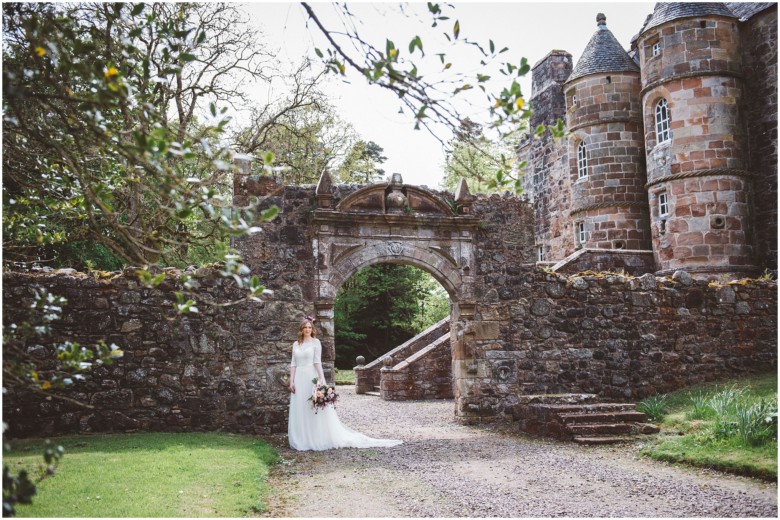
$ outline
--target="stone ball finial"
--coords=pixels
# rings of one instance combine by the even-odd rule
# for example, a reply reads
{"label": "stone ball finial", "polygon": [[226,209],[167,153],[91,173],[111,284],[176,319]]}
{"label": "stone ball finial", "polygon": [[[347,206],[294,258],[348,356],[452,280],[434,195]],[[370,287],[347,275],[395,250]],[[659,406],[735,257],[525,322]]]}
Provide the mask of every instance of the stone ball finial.
{"label": "stone ball finial", "polygon": [[605,14],[601,13],[598,13],[596,18],[597,24],[597,26],[605,26],[606,24],[606,18]]}
{"label": "stone ball finial", "polygon": [[385,367],[390,368],[394,365],[394,361],[392,357],[393,356],[385,356],[387,357],[383,358],[382,362]]}
{"label": "stone ball finial", "polygon": [[403,190],[403,180],[400,173],[393,173],[389,185],[390,192],[386,197],[385,202],[387,210],[391,212],[402,212],[408,205],[408,201],[402,190]]}
{"label": "stone ball finial", "polygon": [[356,362],[357,366],[364,366],[365,364],[365,357],[363,356],[357,356],[356,358]]}

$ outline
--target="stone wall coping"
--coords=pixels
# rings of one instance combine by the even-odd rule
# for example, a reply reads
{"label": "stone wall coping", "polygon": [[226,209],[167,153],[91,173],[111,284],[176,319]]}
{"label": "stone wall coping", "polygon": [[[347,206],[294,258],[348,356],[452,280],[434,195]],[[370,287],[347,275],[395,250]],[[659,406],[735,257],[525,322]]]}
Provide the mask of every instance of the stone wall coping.
{"label": "stone wall coping", "polygon": [[355,225],[355,219],[359,216],[362,225],[372,225],[376,224],[409,227],[418,227],[423,225],[427,228],[449,228],[473,230],[478,229],[481,221],[479,217],[473,216],[454,216],[424,215],[412,213],[408,214],[382,213],[342,212],[334,210],[328,210],[316,209],[312,221],[314,225],[331,224],[344,224]]}
{"label": "stone wall coping", "polygon": [[402,371],[402,370],[416,361],[426,356],[437,348],[446,343],[449,339],[449,335],[445,334],[405,360],[392,367],[383,367],[380,371],[384,373],[387,372],[393,372]]}

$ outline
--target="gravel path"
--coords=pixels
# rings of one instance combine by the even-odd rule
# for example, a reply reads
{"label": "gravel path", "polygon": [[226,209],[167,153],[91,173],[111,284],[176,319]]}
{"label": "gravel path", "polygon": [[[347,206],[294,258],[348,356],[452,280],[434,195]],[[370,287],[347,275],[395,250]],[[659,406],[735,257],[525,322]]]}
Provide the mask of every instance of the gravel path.
{"label": "gravel path", "polygon": [[297,452],[288,448],[285,435],[272,438],[284,461],[274,471],[270,482],[274,489],[266,516],[277,517],[691,517],[778,517],[776,484],[702,470],[671,466],[635,456],[636,446],[586,447],[502,432],[486,427],[469,427],[454,423],[452,401],[387,402],[375,397],[354,394],[354,388],[341,386],[338,413],[344,423],[371,436],[404,439],[404,444],[395,448],[330,450],[325,452]]}

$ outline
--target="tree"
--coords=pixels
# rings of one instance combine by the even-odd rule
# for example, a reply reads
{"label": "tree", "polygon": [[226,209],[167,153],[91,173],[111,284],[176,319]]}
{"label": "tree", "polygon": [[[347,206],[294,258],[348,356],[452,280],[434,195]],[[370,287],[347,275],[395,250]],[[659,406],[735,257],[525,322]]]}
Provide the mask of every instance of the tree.
{"label": "tree", "polygon": [[[514,146],[516,142],[515,134],[510,134],[505,136],[497,142],[493,142],[486,138],[480,125],[466,118],[461,123],[449,145],[444,166],[445,174],[440,187],[454,192],[462,178],[467,180],[470,190],[475,193],[493,193],[501,190],[505,186],[496,182],[497,176],[507,162],[507,158],[514,155]],[[516,175],[517,183],[514,190],[519,194],[522,190],[520,180],[522,176],[519,171]]]}
{"label": "tree", "polygon": [[[5,261],[22,266],[49,260],[42,255],[69,241],[93,240],[121,261],[143,267],[159,262],[171,247],[198,242],[205,237],[182,223],[195,215],[207,233],[241,234],[256,230],[226,203],[216,187],[231,170],[232,153],[219,142],[228,121],[216,103],[233,94],[223,87],[231,71],[258,72],[250,65],[258,55],[237,50],[247,35],[234,40],[225,39],[240,21],[230,17],[230,7],[180,4],[102,4],[88,5],[3,4],[3,146],[4,183],[3,246]],[[87,348],[68,341],[58,349],[59,364],[42,376],[24,346],[46,332],[48,323],[59,315],[63,301],[54,295],[37,293],[31,319],[4,325],[3,379],[19,388],[41,393],[69,383],[93,362],[106,363],[121,353],[103,343]],[[24,469],[15,476],[6,466],[3,477],[4,516],[14,515],[14,503],[31,501],[36,486]],[[226,256],[222,271],[254,298],[265,290],[236,256]],[[195,301],[178,292],[176,307],[180,312],[197,312]],[[51,474],[62,451],[47,449],[43,455],[48,466],[43,476]],[[140,280],[149,286],[161,283],[166,276],[140,269]],[[224,57],[209,50],[215,45],[236,54]],[[208,105],[211,116],[200,122],[202,102]],[[181,283],[193,295],[194,282],[185,277]],[[275,211],[268,211],[262,217],[271,218]]]}
{"label": "tree", "polygon": [[375,359],[449,314],[449,298],[444,290],[428,273],[411,266],[391,264],[377,264],[360,270],[347,281],[337,295],[334,307],[336,354],[336,365],[341,368],[353,367],[356,355],[363,355],[370,359]]}
{"label": "tree", "polygon": [[[109,266],[172,263],[184,245],[205,245],[252,227],[231,210],[228,200],[232,153],[224,136],[231,119],[226,115],[227,107],[248,105],[246,89],[252,82],[269,81],[273,73],[271,59],[259,44],[259,37],[234,6],[226,4],[79,4],[73,5],[5,4],[3,10],[5,45],[3,50],[4,156],[4,247],[6,261],[21,267],[59,260],[70,244],[99,243],[98,258],[107,257]],[[251,123],[272,130],[279,116],[310,105],[315,80],[294,76],[300,87],[288,104],[276,102],[253,114],[266,120]],[[180,225],[186,219],[197,221],[198,226]]]}
{"label": "tree", "polygon": [[282,183],[294,185],[315,184],[325,168],[334,167],[343,160],[358,137],[352,126],[338,117],[334,108],[325,99],[319,99],[316,104],[301,106],[294,110],[289,110],[275,119],[273,124],[262,129],[252,128],[237,136],[238,147],[250,154],[262,150],[273,154],[274,173]]}
{"label": "tree", "polygon": [[337,171],[337,178],[341,183],[368,184],[378,181],[386,172],[378,167],[388,159],[383,155],[384,149],[376,143],[372,141],[365,141],[361,140],[354,144]]}

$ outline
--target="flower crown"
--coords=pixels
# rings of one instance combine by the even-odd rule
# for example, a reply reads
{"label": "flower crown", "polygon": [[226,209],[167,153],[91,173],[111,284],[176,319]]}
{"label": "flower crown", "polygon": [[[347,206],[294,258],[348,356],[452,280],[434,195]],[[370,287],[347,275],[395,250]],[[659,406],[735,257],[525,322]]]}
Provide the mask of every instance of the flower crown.
{"label": "flower crown", "polygon": [[306,315],[304,319],[309,322],[313,325],[316,321],[316,320],[313,316],[309,315]]}

